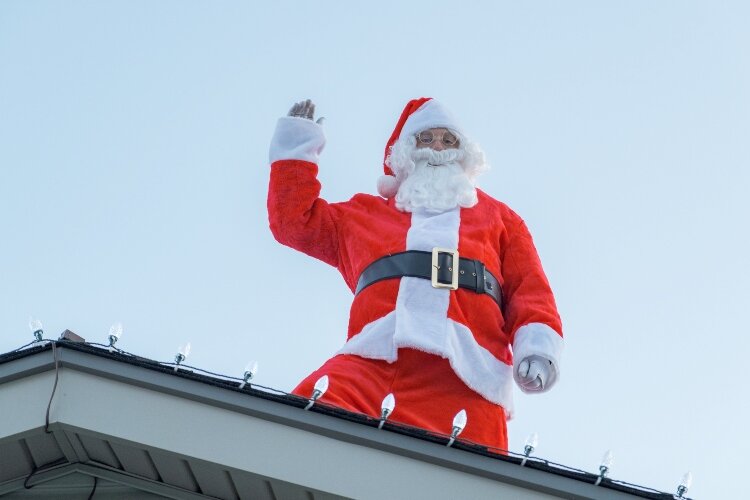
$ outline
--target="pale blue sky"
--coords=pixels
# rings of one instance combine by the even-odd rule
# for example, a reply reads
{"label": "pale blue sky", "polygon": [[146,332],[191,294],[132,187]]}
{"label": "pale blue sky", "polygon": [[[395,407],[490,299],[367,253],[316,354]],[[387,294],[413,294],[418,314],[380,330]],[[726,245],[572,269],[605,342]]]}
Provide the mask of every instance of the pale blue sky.
{"label": "pale blue sky", "polygon": [[481,179],[483,189],[512,206],[528,223],[557,296],[567,340],[560,383],[551,393],[533,398],[516,392],[517,418],[509,424],[511,448],[520,452],[527,433],[540,433],[539,456],[594,472],[607,448],[615,453],[614,478],[673,492],[683,472],[693,470],[695,498],[730,498],[743,492],[744,450],[750,446],[747,374],[750,239],[747,235],[750,133],[750,8],[746,2],[645,1],[454,2],[69,2],[5,0],[0,11],[0,353],[29,341],[28,316],[40,317],[51,336],[68,328],[93,341],[104,341],[111,323],[124,322],[123,349],[168,361],[182,342],[193,341],[190,364],[238,376],[251,358],[260,361],[259,383],[288,390],[343,344],[351,295],[334,269],[275,243],[268,229],[265,200],[268,177],[267,150],[275,122],[295,100],[311,97],[327,120],[328,145],[320,163],[324,197],[334,202],[358,192],[374,192],[386,141],[406,100],[433,95],[448,105],[483,146],[494,168]]}

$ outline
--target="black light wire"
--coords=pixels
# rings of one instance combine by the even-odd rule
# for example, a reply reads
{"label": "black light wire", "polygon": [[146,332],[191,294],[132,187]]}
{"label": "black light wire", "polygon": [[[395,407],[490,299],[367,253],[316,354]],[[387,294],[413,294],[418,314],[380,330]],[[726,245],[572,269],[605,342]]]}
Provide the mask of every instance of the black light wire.
{"label": "black light wire", "polygon": [[20,351],[34,344],[44,342],[35,340],[26,344],[11,351],[8,352],[11,353],[12,353]]}
{"label": "black light wire", "polygon": [[58,383],[59,377],[59,356],[57,351],[56,342],[52,340],[52,349],[55,367],[55,378],[53,387],[48,404],[46,411],[45,422],[45,433],[49,434],[50,432],[49,427],[50,411],[53,398],[55,394]]}
{"label": "black light wire", "polygon": [[66,459],[62,458],[54,462],[37,467],[33,467],[32,471],[28,475],[25,479],[23,485],[25,489],[31,489],[34,485],[29,485],[28,483],[31,478],[38,473],[53,469],[61,465],[67,465],[68,463]]}
{"label": "black light wire", "polygon": [[89,495],[87,500],[91,500],[93,497],[95,492],[96,492],[98,481],[98,477],[96,476],[94,476],[94,483],[93,488]]}
{"label": "black light wire", "polygon": [[[35,467],[31,472],[25,479],[23,484],[24,488],[28,490],[32,488],[37,485],[29,485],[28,482],[34,475],[40,472],[50,469],[54,469],[56,466],[69,463],[64,459],[62,459],[50,464],[37,468]],[[93,487],[87,498],[90,500],[92,499],[97,489],[98,483],[98,477],[94,475],[94,482]]]}
{"label": "black light wire", "polygon": [[34,486],[33,485],[29,487],[28,482],[35,474],[41,470],[42,469],[33,468],[31,472],[26,478],[24,481],[23,485],[25,489],[30,489]]}
{"label": "black light wire", "polygon": [[[56,341],[50,340],[49,342],[51,343],[55,367],[55,378],[52,390],[46,411],[45,420],[45,433],[52,433],[49,429],[49,421],[51,406],[59,380],[59,359],[56,345]],[[41,471],[58,465],[58,463],[54,463],[40,468],[34,467],[30,473],[25,479],[23,485],[25,489],[29,489],[33,487],[28,485],[28,481],[36,474]],[[34,341],[11,352],[18,351],[30,345],[41,341]],[[96,490],[96,482],[93,489]]]}

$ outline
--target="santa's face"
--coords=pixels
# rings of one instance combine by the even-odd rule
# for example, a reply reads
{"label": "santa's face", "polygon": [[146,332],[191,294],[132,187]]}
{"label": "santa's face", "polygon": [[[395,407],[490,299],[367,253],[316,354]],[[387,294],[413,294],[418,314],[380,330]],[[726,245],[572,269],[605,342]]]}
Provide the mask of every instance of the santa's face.
{"label": "santa's face", "polygon": [[[474,178],[485,167],[483,155],[477,146],[472,143],[467,155],[467,149],[453,133],[446,129],[430,129],[434,134],[431,141],[422,141],[419,135],[399,140],[393,146],[389,160],[389,165],[396,175],[399,185],[395,200],[397,209],[410,212],[420,208],[438,211],[444,211],[458,207],[470,207],[478,203]],[[421,148],[419,142],[423,143]]]}

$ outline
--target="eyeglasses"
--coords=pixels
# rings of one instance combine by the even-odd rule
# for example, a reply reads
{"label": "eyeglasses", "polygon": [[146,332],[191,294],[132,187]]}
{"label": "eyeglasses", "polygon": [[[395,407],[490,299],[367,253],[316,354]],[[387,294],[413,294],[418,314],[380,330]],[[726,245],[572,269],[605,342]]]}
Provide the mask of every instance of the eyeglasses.
{"label": "eyeglasses", "polygon": [[[445,146],[452,147],[459,145],[459,139],[455,134],[448,130],[446,130],[442,135],[440,140]],[[433,143],[435,139],[435,134],[430,130],[424,130],[417,134],[416,137],[419,143],[423,145],[428,145]]]}

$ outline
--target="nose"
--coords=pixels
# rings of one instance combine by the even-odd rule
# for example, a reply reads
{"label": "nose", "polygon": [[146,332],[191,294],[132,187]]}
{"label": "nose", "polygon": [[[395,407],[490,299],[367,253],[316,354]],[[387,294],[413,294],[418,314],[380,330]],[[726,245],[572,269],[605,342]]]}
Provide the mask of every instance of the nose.
{"label": "nose", "polygon": [[430,146],[433,150],[438,151],[442,151],[446,149],[446,147],[442,140],[436,140],[431,143]]}

